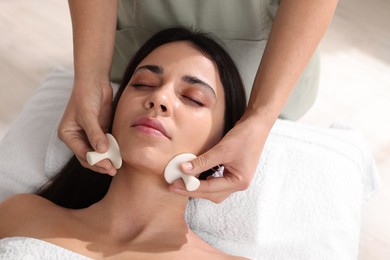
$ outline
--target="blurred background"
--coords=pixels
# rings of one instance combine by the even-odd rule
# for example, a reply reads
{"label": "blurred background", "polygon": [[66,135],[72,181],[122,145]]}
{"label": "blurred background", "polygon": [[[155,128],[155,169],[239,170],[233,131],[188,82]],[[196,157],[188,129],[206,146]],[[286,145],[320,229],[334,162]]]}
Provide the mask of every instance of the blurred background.
{"label": "blurred background", "polygon": [[334,122],[344,122],[361,129],[365,134],[377,164],[381,179],[381,189],[363,207],[361,235],[359,251],[359,260],[381,260],[390,259],[390,119],[390,0],[339,0],[337,11],[330,27],[321,44],[322,58],[322,63],[319,96],[311,110],[299,121],[316,125],[328,126]]}
{"label": "blurred background", "polygon": [[[390,0],[339,0],[339,4],[333,21],[320,46],[322,54],[322,63],[320,89],[317,101],[308,113],[299,121],[304,123],[326,127],[335,122],[347,123],[362,130],[366,137],[376,162],[381,178],[381,188],[362,209],[362,223],[359,256],[360,260],[379,260],[390,259],[390,114]],[[72,46],[71,23],[66,0],[0,0],[0,139],[2,138],[26,102],[34,93],[45,77],[54,67],[61,66],[72,71]]]}

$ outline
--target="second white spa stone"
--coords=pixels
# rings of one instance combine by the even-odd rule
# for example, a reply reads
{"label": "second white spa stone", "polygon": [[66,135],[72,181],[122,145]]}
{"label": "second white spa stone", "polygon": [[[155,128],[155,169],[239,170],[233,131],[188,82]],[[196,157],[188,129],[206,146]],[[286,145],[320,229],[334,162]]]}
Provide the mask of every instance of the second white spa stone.
{"label": "second white spa stone", "polygon": [[165,180],[170,184],[177,180],[178,179],[182,178],[186,187],[187,191],[193,191],[199,188],[200,182],[196,177],[188,175],[183,174],[181,170],[180,169],[180,165],[181,163],[189,161],[197,157],[193,154],[189,153],[184,153],[176,156],[168,162],[168,163],[165,168],[164,173]]}

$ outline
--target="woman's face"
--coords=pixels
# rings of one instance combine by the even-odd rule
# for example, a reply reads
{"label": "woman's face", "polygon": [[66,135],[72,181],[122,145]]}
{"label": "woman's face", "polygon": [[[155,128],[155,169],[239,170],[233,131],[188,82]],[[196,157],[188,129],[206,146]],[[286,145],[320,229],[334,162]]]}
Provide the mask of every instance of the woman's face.
{"label": "woman's face", "polygon": [[139,64],[122,95],[118,104],[113,125],[113,133],[119,144],[124,163],[136,167],[141,167],[156,171],[162,171],[169,160],[177,154],[188,152],[198,155],[215,145],[221,138],[223,132],[225,103],[224,92],[217,69],[213,62],[188,42],[183,41],[165,44],[159,47],[152,52]]}

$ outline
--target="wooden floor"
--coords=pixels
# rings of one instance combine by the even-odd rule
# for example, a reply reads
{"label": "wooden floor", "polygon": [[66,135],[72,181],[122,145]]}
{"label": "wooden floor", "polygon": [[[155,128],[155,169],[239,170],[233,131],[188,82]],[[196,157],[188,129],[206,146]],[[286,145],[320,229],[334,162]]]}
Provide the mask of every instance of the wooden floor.
{"label": "wooden floor", "polygon": [[[321,45],[322,53],[322,76],[319,96],[314,106],[300,121],[314,125],[327,126],[335,122],[347,123],[363,129],[375,157],[382,179],[382,189],[364,206],[359,260],[379,260],[390,259],[390,111],[390,0],[340,0],[334,20]],[[1,0],[0,5],[0,138],[2,137],[23,106],[35,91],[46,74],[58,65],[72,69],[72,53],[71,24],[66,0],[10,0]]]}

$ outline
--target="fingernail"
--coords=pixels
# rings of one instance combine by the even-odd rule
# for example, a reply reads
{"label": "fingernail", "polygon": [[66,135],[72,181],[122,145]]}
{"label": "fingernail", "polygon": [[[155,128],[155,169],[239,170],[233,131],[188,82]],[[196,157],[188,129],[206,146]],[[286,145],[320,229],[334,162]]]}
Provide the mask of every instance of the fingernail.
{"label": "fingernail", "polygon": [[193,169],[193,164],[190,162],[186,162],[181,164],[183,170],[188,171],[194,170]]}

